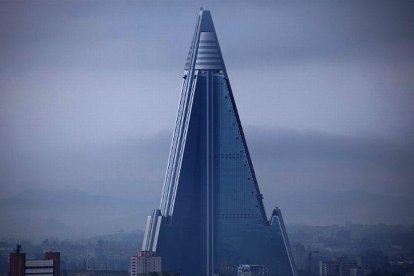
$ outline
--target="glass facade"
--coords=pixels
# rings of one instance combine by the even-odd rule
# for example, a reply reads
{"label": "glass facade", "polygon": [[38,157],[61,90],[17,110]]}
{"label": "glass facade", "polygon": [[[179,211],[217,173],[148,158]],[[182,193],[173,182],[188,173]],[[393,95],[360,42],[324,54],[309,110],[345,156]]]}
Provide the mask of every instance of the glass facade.
{"label": "glass facade", "polygon": [[237,268],[242,264],[264,267],[269,275],[296,275],[295,268],[281,214],[279,209],[274,210],[270,220],[267,219],[262,200],[230,85],[209,11],[200,10],[195,32],[186,65],[181,98],[169,159],[160,207],[148,218],[142,250],[153,251],[162,258],[163,271],[178,272],[183,276],[204,275],[237,275]]}

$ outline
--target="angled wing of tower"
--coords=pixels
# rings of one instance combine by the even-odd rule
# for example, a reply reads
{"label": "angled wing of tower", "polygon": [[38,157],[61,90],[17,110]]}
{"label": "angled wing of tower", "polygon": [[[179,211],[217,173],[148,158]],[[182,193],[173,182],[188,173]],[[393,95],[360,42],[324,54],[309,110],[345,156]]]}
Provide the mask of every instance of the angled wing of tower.
{"label": "angled wing of tower", "polygon": [[279,209],[274,210],[270,219],[267,219],[258,185],[225,67],[210,12],[202,9],[198,15],[196,28],[185,67],[184,78],[177,119],[171,147],[160,207],[148,217],[142,250],[151,251],[162,257],[163,271],[180,272],[183,276],[206,275],[235,275],[238,265],[245,264],[264,266],[269,275],[296,275],[294,264],[282,217]]}

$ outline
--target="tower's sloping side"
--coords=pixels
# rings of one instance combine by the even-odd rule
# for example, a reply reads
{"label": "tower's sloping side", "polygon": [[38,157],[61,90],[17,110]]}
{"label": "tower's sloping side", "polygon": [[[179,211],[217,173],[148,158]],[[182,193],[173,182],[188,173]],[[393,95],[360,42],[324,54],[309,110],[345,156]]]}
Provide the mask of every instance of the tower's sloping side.
{"label": "tower's sloping side", "polygon": [[280,210],[276,209],[268,221],[263,205],[262,196],[259,189],[223,60],[210,12],[201,10],[199,14],[194,35],[185,67],[184,78],[175,131],[173,137],[165,179],[160,208],[148,218],[142,250],[154,251],[162,257],[163,270],[182,273],[180,275],[233,275],[240,264],[262,265],[266,267],[269,275],[296,275]]}

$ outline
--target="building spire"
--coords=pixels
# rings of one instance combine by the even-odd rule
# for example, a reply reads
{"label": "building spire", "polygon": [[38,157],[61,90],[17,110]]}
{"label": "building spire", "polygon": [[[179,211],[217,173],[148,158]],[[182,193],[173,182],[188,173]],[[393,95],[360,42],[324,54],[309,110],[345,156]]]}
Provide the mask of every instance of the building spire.
{"label": "building spire", "polygon": [[197,22],[186,65],[176,123],[171,146],[160,207],[148,217],[142,250],[151,251],[162,258],[162,266],[165,271],[179,272],[182,276],[204,275],[209,276],[235,274],[240,264],[256,266],[258,264],[271,275],[297,276],[291,255],[284,225],[279,209],[268,222],[263,203],[263,196],[260,192],[228,76],[224,64],[214,25],[209,11],[201,8],[198,13]]}
{"label": "building spire", "polygon": [[197,21],[195,33],[191,44],[189,53],[185,67],[186,71],[201,69],[210,70],[214,69],[219,70],[224,70],[225,68],[213,21],[209,10],[204,10],[200,8]]}

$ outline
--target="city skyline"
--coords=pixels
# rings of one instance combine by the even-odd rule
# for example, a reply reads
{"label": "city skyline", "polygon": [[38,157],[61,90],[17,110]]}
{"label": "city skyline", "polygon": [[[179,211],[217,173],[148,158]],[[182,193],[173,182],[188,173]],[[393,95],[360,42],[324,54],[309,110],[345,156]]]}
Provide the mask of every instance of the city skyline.
{"label": "city skyline", "polygon": [[[0,70],[1,172],[1,198],[10,198],[24,191],[73,189],[101,196],[138,197],[138,208],[146,208],[147,202],[156,202],[160,193],[171,131],[176,111],[182,64],[187,55],[188,41],[186,34],[191,33],[195,21],[194,14],[201,4],[130,2],[111,3],[81,2],[55,3],[46,1],[21,3],[2,2],[0,34],[4,42],[0,47],[0,57],[4,65]],[[413,201],[414,130],[413,61],[413,24],[411,20],[412,3],[403,1],[396,5],[381,1],[374,3],[264,3],[257,5],[246,1],[238,5],[212,1],[203,4],[215,14],[224,53],[247,137],[252,147],[252,154],[268,213],[277,197],[320,190],[334,193],[356,191],[400,197]],[[3,205],[0,210],[1,220],[6,220],[8,207]],[[407,222],[414,218],[405,213]],[[257,83],[247,83],[252,76]]]}

